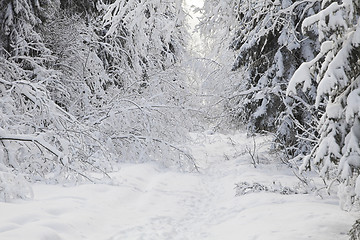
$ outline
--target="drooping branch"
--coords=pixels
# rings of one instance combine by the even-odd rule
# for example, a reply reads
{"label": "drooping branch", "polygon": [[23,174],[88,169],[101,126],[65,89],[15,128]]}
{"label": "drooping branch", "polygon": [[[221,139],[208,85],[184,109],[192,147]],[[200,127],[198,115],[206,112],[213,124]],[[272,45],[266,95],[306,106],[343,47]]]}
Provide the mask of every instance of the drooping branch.
{"label": "drooping branch", "polygon": [[194,157],[190,154],[188,153],[184,150],[173,144],[163,140],[157,138],[142,136],[138,136],[131,134],[128,135],[112,137],[114,138],[112,139],[122,139],[133,138],[145,141],[145,140],[149,140],[160,143],[166,145],[171,148],[179,152],[189,159],[196,171],[199,172],[199,168],[196,163]]}
{"label": "drooping branch", "polygon": [[21,135],[15,135],[9,134],[7,135],[0,135],[0,141],[12,141],[29,142],[33,142],[38,144],[59,158],[61,158],[63,157],[63,153],[47,142],[43,139],[41,135],[36,135],[38,136],[25,134]]}

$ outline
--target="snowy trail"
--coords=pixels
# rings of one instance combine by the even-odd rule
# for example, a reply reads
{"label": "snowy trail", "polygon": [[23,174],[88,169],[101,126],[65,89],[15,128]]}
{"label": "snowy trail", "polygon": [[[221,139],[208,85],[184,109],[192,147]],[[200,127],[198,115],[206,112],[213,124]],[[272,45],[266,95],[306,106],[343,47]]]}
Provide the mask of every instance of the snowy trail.
{"label": "snowy trail", "polygon": [[135,165],[124,165],[119,172],[112,175],[117,182],[117,186],[103,185],[85,185],[70,187],[34,185],[35,199],[31,201],[21,201],[14,203],[0,203],[0,240],[26,239],[31,240],[77,240],[81,239],[92,240],[112,240],[141,239],[148,240],[187,239],[191,240],[242,239],[246,240],[317,239],[336,240],[347,239],[346,233],[355,219],[354,215],[341,211],[335,198],[321,199],[313,195],[284,195],[262,192],[249,194],[235,198],[234,184],[241,181],[255,181],[266,185],[276,180],[290,186],[297,181],[284,166],[265,162],[256,169],[251,165],[249,158],[245,153],[245,146],[249,141],[244,134],[238,134],[230,137],[218,134],[207,136],[205,140],[193,145],[193,152],[201,168],[201,173],[181,173],[167,170],[151,163]]}

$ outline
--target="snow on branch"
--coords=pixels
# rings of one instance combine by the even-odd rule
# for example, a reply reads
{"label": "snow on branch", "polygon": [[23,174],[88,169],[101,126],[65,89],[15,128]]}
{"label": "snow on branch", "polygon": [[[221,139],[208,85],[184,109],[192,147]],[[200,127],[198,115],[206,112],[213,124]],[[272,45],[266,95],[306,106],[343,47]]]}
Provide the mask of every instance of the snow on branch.
{"label": "snow on branch", "polygon": [[63,153],[53,146],[44,140],[44,138],[40,135],[35,135],[23,134],[19,135],[7,134],[0,134],[0,140],[3,141],[18,141],[29,142],[33,142],[38,144],[53,154],[59,158],[61,158],[63,157]]}
{"label": "snow on branch", "polygon": [[298,85],[302,85],[302,91],[306,92],[312,85],[312,81],[316,76],[315,70],[313,66],[332,50],[333,46],[333,42],[331,41],[325,41],[321,46],[321,50],[319,54],[313,59],[311,61],[302,63],[298,69],[295,72],[289,81],[286,93],[287,95],[296,94],[294,95],[298,94],[296,89]]}

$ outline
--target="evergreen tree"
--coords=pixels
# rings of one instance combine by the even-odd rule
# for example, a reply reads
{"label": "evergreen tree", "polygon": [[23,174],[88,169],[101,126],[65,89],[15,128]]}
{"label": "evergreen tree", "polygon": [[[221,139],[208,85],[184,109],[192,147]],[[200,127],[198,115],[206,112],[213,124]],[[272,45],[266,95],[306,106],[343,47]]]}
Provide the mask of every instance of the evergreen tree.
{"label": "evergreen tree", "polygon": [[[314,135],[310,127],[313,122],[312,109],[315,89],[310,90],[308,95],[304,93],[295,99],[286,96],[286,87],[295,70],[299,67],[302,62],[313,58],[317,51],[318,46],[316,42],[315,35],[307,37],[300,33],[301,24],[304,19],[319,10],[319,4],[315,1],[277,1],[264,0],[260,1],[230,1],[228,6],[221,1],[207,1],[204,8],[205,16],[202,24],[209,27],[202,27],[203,31],[210,34],[215,39],[230,38],[229,46],[237,55],[231,70],[240,74],[235,75],[228,73],[231,79],[230,83],[222,94],[225,112],[234,126],[239,126],[246,124],[247,128],[251,133],[265,131],[274,133],[279,146],[292,156],[308,152]],[[211,26],[220,23],[224,25],[218,30],[208,31]],[[230,17],[220,17],[225,7],[231,12]],[[297,139],[295,135],[303,135],[302,139]],[[210,8],[215,10],[207,12]],[[218,51],[222,55],[224,51]]]}
{"label": "evergreen tree", "polygon": [[305,92],[317,82],[316,107],[325,109],[318,126],[320,137],[311,154],[304,158],[302,170],[310,168],[314,166],[319,169],[320,174],[326,179],[340,179],[339,195],[342,200],[342,207],[348,208],[354,200],[355,195],[360,196],[358,174],[360,154],[359,145],[359,109],[358,105],[359,97],[359,83],[360,69],[359,65],[360,49],[360,33],[359,12],[360,6],[358,1],[349,1],[337,2],[321,1],[321,11],[305,20],[302,27],[304,32],[313,32],[318,33],[321,49],[320,53],[313,59],[302,64],[291,80],[287,90],[288,94],[295,94],[301,89]]}

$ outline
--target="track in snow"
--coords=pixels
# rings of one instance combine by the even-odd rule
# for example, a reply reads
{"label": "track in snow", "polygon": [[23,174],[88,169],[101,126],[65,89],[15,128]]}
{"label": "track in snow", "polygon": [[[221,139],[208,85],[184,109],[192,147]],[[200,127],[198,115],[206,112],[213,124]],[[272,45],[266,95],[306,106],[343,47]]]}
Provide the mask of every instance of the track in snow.
{"label": "track in snow", "polygon": [[30,240],[77,240],[81,239],[92,240],[125,240],[129,239],[160,240],[180,239],[197,240],[240,239],[244,240],[319,239],[334,240],[347,239],[346,233],[355,219],[352,215],[339,209],[336,198],[330,197],[324,200],[314,195],[282,195],[274,193],[261,192],[235,197],[234,183],[244,181],[270,184],[275,181],[290,186],[296,184],[297,180],[286,167],[264,158],[262,164],[255,169],[251,164],[250,158],[246,151],[246,145],[252,143],[245,134],[227,135],[216,134],[214,135],[198,135],[193,138],[203,137],[192,148],[201,168],[201,173],[182,173],[166,170],[152,163],[133,165],[123,165],[120,171],[112,175],[118,184],[114,186],[106,185],[85,185],[69,187],[34,185],[35,199],[31,201],[12,203],[0,203],[0,239],[9,240],[25,239]]}

